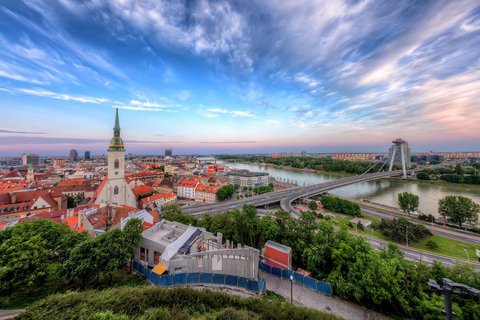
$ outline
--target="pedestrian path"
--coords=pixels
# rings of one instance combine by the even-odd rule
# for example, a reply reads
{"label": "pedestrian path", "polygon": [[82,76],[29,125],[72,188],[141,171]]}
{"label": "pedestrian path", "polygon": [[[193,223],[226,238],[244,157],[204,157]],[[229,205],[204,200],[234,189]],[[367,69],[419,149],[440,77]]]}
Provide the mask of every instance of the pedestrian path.
{"label": "pedestrian path", "polygon": [[[295,283],[293,281],[293,302],[295,305],[302,306],[313,309],[334,314],[348,320],[378,320],[391,319],[385,316],[366,309],[353,303],[341,299],[337,297],[331,297],[324,294],[318,293],[311,289]],[[271,275],[265,272],[261,272],[261,276],[266,280],[267,291],[271,291],[283,296],[286,300],[290,302],[291,296],[291,281]]]}

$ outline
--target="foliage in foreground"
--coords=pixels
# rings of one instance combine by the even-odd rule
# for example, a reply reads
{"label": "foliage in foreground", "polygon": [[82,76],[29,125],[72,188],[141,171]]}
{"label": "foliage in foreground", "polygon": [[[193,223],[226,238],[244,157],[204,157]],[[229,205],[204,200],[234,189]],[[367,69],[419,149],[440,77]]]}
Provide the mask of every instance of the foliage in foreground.
{"label": "foliage in foreground", "polygon": [[125,287],[101,291],[88,291],[54,295],[41,301],[19,316],[18,319],[121,319],[137,318],[142,319],[190,319],[194,318],[211,319],[322,319],[328,320],[341,319],[333,315],[268,299],[249,298],[245,299],[221,293],[217,293],[206,290],[201,291],[184,287],[167,289],[158,287],[144,287],[140,288]]}
{"label": "foliage in foreground", "polygon": [[[211,216],[206,214],[199,219],[183,215],[179,212],[170,212],[164,216],[173,219],[188,220],[194,225],[203,227],[212,233],[222,232],[225,238],[240,242],[260,249],[268,239],[291,247],[294,265],[304,268],[312,272],[314,278],[328,282],[332,285],[334,294],[372,309],[389,314],[415,319],[443,319],[441,302],[442,298],[429,291],[427,285],[429,277],[440,282],[443,277],[480,289],[480,274],[472,264],[459,264],[450,270],[438,262],[431,266],[406,260],[397,245],[392,244],[382,251],[375,250],[365,238],[348,233],[345,226],[340,226],[340,230],[335,230],[331,221],[321,220],[317,222],[314,212],[302,212],[299,219],[294,219],[288,212],[277,211],[274,218],[266,216],[259,220],[254,205],[245,205],[242,211],[234,210]],[[480,304],[472,298],[462,298],[454,297],[454,310],[458,315],[457,319],[480,319]],[[403,228],[402,236],[405,237],[405,228]],[[412,226],[412,236],[416,234]]]}

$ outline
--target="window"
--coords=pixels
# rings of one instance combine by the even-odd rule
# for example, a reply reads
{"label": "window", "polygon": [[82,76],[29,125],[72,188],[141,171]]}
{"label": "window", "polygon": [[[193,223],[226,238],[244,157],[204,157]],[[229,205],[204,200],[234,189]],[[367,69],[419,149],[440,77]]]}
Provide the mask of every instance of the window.
{"label": "window", "polygon": [[118,186],[115,186],[114,189],[114,195],[117,195],[119,191]]}
{"label": "window", "polygon": [[119,161],[117,158],[114,163],[114,169],[118,169],[119,167]]}

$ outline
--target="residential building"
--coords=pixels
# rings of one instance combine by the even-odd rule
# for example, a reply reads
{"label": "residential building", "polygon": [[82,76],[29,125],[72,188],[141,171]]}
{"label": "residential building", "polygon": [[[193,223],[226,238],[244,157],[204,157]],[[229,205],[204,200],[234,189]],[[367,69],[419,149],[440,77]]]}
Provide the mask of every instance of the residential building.
{"label": "residential building", "polygon": [[72,149],[71,151],[70,149],[70,153],[69,157],[70,161],[74,162],[78,161],[78,152],[74,149]]}
{"label": "residential building", "polygon": [[165,199],[163,194],[159,193],[139,200],[139,208],[142,209],[147,209],[147,208],[151,209],[155,209],[160,208],[165,205]]}
{"label": "residential building", "polygon": [[152,188],[153,188],[160,193],[164,194],[168,194],[169,193],[174,192],[175,186],[174,187],[174,182],[172,178],[166,178],[162,179],[158,179],[152,184]]}
{"label": "residential building", "polygon": [[195,192],[195,201],[202,202],[213,203],[217,202],[216,192],[220,189],[220,186],[205,186],[201,184],[200,184],[196,187]]}
{"label": "residential building", "polygon": [[186,199],[195,200],[195,190],[199,182],[197,179],[181,179],[177,185],[177,194],[179,199]]}
{"label": "residential building", "polygon": [[23,218],[35,214],[55,211],[65,209],[67,208],[67,197],[60,193],[47,189],[42,190],[30,191],[16,191],[8,193],[0,193],[0,217],[5,218]]}
{"label": "residential building", "polygon": [[122,218],[126,218],[135,214],[141,209],[125,205],[117,205],[109,204],[107,205],[96,205],[78,212],[78,224],[83,226],[83,230],[87,231],[90,236],[98,236],[98,235],[113,229],[121,229],[121,222]]}
{"label": "residential building", "polygon": [[307,156],[307,152],[306,151],[302,151],[301,154],[302,157],[306,157]]}

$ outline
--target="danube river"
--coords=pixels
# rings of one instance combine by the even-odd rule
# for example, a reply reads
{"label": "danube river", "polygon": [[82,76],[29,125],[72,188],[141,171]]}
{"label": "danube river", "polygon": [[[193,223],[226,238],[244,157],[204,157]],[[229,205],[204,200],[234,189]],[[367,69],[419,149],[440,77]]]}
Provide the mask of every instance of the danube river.
{"label": "danube river", "polygon": [[[397,194],[403,192],[410,192],[419,196],[420,200],[419,208],[423,214],[427,214],[438,215],[438,200],[448,195],[459,195],[471,198],[475,202],[480,204],[480,188],[464,186],[410,182],[391,179],[382,179],[373,181],[359,183],[331,190],[328,192],[341,196],[357,199],[367,199],[379,203],[390,206],[398,207],[397,202]],[[346,174],[325,172],[313,173],[306,173],[298,171],[278,169],[254,165],[237,163],[224,163],[224,165],[229,167],[254,171],[268,172],[270,175],[278,180],[285,179],[292,181],[300,186],[315,184],[346,177]]]}

